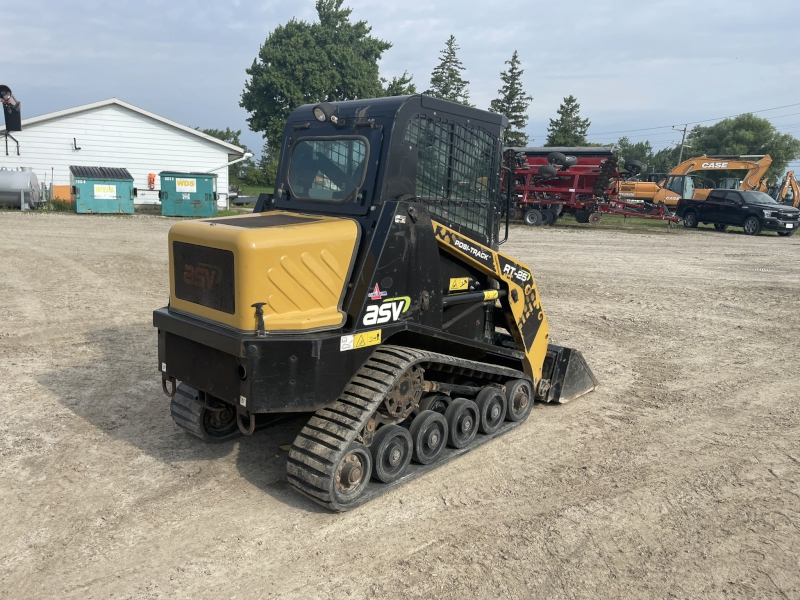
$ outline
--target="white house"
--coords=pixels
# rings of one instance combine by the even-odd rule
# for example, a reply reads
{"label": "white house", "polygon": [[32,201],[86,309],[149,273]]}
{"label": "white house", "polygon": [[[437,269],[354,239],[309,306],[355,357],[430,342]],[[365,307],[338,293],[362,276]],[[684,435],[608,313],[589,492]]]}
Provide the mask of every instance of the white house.
{"label": "white house", "polygon": [[[224,165],[243,156],[243,149],[116,99],[102,101],[22,120],[22,131],[11,133],[19,141],[19,156],[15,142],[9,138],[7,155],[5,145],[0,145],[0,165],[9,168],[32,167],[41,185],[70,185],[70,165],[126,168],[131,174],[138,192],[136,204],[157,204],[160,185],[159,171],[218,173],[217,186],[220,207],[225,206],[228,192],[228,170]],[[155,188],[149,189],[148,176],[155,173]]]}

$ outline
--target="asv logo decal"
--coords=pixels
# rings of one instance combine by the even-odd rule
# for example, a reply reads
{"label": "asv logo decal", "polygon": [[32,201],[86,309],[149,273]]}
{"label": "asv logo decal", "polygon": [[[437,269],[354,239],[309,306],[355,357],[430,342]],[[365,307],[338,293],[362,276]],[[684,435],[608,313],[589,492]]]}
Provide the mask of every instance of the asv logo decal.
{"label": "asv logo decal", "polygon": [[728,167],[729,162],[708,162],[700,164],[703,169],[724,169]]}
{"label": "asv logo decal", "polygon": [[364,325],[369,326],[388,323],[389,322],[397,321],[401,315],[407,311],[410,305],[410,297],[401,297],[385,299],[381,305],[368,305],[363,320]]}

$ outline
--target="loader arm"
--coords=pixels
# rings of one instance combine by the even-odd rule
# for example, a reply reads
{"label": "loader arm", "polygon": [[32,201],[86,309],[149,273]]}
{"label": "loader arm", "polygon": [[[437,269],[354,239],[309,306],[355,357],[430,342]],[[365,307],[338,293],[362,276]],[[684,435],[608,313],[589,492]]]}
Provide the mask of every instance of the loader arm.
{"label": "loader arm", "polygon": [[539,293],[531,271],[527,266],[514,260],[506,255],[474,241],[433,220],[433,228],[440,248],[499,282],[506,290],[505,300],[502,304],[514,339],[518,348],[524,351],[526,357],[523,361],[524,371],[536,383],[542,379],[542,371],[548,347],[549,331],[547,320],[542,308]]}

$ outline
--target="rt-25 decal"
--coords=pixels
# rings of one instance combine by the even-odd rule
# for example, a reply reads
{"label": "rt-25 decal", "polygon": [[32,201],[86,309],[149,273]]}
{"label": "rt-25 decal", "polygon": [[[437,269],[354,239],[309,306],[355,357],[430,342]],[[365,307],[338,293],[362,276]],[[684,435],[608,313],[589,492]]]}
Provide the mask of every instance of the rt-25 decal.
{"label": "rt-25 decal", "polygon": [[373,304],[367,306],[362,322],[364,326],[369,326],[388,323],[389,322],[397,321],[403,313],[407,312],[411,303],[410,297],[405,296],[401,297],[389,298],[383,300],[382,304]]}

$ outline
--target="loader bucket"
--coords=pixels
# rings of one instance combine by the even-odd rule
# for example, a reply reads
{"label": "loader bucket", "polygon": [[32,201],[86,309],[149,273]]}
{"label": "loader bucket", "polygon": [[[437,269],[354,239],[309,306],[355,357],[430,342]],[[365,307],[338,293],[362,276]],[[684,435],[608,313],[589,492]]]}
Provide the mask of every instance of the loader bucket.
{"label": "loader bucket", "polygon": [[550,387],[545,396],[542,400],[549,403],[553,402],[563,404],[592,391],[598,386],[598,381],[587,364],[581,352],[575,349],[549,344],[543,370],[543,378],[550,380]]}

